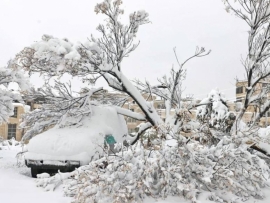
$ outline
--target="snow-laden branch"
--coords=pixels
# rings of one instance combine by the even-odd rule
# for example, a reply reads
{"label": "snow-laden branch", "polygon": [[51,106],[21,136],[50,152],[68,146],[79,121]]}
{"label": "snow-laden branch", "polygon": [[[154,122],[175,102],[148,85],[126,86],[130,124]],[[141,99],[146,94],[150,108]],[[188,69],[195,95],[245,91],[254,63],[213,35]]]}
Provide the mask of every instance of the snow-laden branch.
{"label": "snow-laden branch", "polygon": [[[141,11],[133,12],[129,17],[129,22],[126,26],[120,21],[120,17],[123,13],[121,6],[122,2],[114,3],[108,0],[104,0],[103,2],[96,5],[95,12],[104,14],[107,17],[105,25],[100,25],[96,28],[103,36],[99,38],[91,37],[87,42],[74,44],[66,39],[59,39],[48,35],[44,35],[41,41],[37,42],[31,47],[26,48],[16,56],[16,63],[31,73],[38,72],[48,77],[68,73],[72,75],[81,77],[87,81],[95,81],[102,76],[111,87],[119,91],[126,93],[135,100],[147,119],[152,125],[157,126],[164,122],[159,117],[156,111],[143,97],[137,89],[124,75],[122,71],[122,60],[137,48],[138,43],[134,43],[136,35],[140,26],[149,22],[148,15],[145,11]],[[85,78],[92,75],[90,80]]]}
{"label": "snow-laden branch", "polygon": [[144,133],[153,126],[152,125],[150,122],[145,122],[147,123],[141,123],[138,127],[138,131],[132,140],[131,138],[130,140],[130,144],[133,145],[136,143],[137,143],[137,142],[143,134]]}
{"label": "snow-laden branch", "polygon": [[[137,85],[141,92],[151,95],[153,94],[160,97],[165,100],[166,114],[165,112],[166,117],[165,122],[167,124],[170,122],[171,118],[170,113],[172,109],[176,109],[178,111],[181,107],[182,109],[181,101],[182,103],[182,83],[185,78],[186,74],[186,70],[184,69],[184,65],[190,60],[197,57],[202,57],[207,55],[211,52],[210,51],[206,52],[204,48],[199,48],[197,47],[194,55],[193,55],[187,59],[182,63],[179,62],[176,52],[176,50],[174,47],[174,53],[179,67],[177,71],[173,67],[170,72],[170,75],[164,75],[162,78],[158,79],[159,85],[153,86],[150,85],[147,81],[144,83],[138,80],[135,80],[136,85]],[[173,122],[176,123],[178,122]]]}
{"label": "snow-laden branch", "polygon": [[107,73],[103,73],[102,75],[103,77],[107,82],[109,86],[119,91],[123,91],[123,88],[119,82],[114,78]]}
{"label": "snow-laden branch", "polygon": [[113,101],[110,95],[102,94],[103,88],[88,89],[84,89],[80,94],[81,95],[75,94],[72,90],[71,83],[66,84],[56,81],[55,80],[55,85],[52,87],[47,84],[44,88],[41,88],[37,91],[33,89],[26,94],[24,99],[33,100],[37,102],[41,101],[42,103],[40,108],[28,113],[23,116],[23,121],[19,127],[26,129],[26,133],[24,134],[23,141],[27,140],[40,133],[49,129],[58,123],[61,127],[73,125],[79,125],[84,116],[89,115],[91,116],[92,110],[92,105],[106,104],[107,105],[122,105],[123,98],[116,95],[114,95]]}
{"label": "snow-laden branch", "polygon": [[130,110],[115,106],[114,108],[116,109],[117,113],[125,116],[133,118],[140,121],[146,121],[146,120],[145,116],[139,113],[134,112],[130,111]]}
{"label": "snow-laden branch", "polygon": [[240,122],[245,112],[251,104],[257,103],[262,106],[261,101],[263,101],[264,94],[261,94],[256,91],[261,82],[267,81],[267,79],[270,75],[270,65],[269,63],[270,53],[270,1],[268,0],[255,1],[253,0],[223,0],[226,7],[227,12],[232,12],[238,17],[243,20],[247,23],[249,27],[248,35],[248,53],[243,63],[246,73],[247,85],[246,90],[246,94],[244,104],[242,109],[238,115],[236,122]]}
{"label": "snow-laden branch", "polygon": [[[11,60],[6,67],[1,67],[0,70],[0,119],[0,123],[4,122],[8,122],[9,117],[13,115],[14,113],[13,111],[14,107],[12,103],[16,101],[17,102],[24,103],[20,93],[21,92],[29,90],[30,88],[29,78],[25,76],[25,74],[22,70],[18,69],[17,68]],[[12,83],[17,83],[19,88],[18,91],[14,91],[9,89],[9,84]]]}

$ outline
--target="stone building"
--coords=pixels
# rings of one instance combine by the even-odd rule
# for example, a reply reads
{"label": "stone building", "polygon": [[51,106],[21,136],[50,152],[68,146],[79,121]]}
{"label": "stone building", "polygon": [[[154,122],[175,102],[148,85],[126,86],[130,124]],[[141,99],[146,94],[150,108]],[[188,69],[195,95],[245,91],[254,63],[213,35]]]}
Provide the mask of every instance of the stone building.
{"label": "stone building", "polygon": [[[246,94],[247,82],[246,80],[242,80],[241,82],[240,80],[236,82],[236,102],[244,102]],[[253,105],[250,105],[247,109],[247,110],[243,117],[244,122],[249,123],[252,119],[259,111],[258,107]],[[265,127],[270,125],[270,111],[266,113],[264,117],[261,118],[259,124],[261,127]],[[259,94],[263,88],[266,88],[269,83],[268,81],[263,81],[259,83],[258,83],[256,87],[256,89],[254,95]],[[270,94],[266,94],[268,95],[265,95],[265,99],[270,99]]]}
{"label": "stone building", "polygon": [[21,122],[21,115],[25,113],[26,111],[30,110],[30,108],[29,106],[18,103],[13,103],[14,107],[14,115],[9,118],[8,123],[2,123],[0,126],[0,136],[4,138],[2,139],[10,139],[14,137],[17,141],[20,141],[23,135],[23,130],[19,129],[19,126]]}
{"label": "stone building", "polygon": [[[165,100],[161,99],[156,98],[158,97],[153,96],[149,101],[153,103],[154,108],[156,109],[159,116],[165,121],[166,115],[166,113],[165,108],[166,110],[165,104]],[[126,117],[126,120],[129,133],[132,133],[137,132],[138,129],[136,127],[143,121],[139,121],[135,119],[128,117]],[[143,114],[143,113],[139,107],[136,102],[131,99],[124,104],[123,108],[125,108],[131,110],[131,111]],[[195,119],[196,115],[195,110],[191,110],[191,118]],[[172,116],[175,114],[175,110],[173,108],[170,112],[170,116],[171,114]],[[149,96],[147,95],[142,95],[146,98]],[[183,100],[185,100],[184,98]],[[199,102],[198,100],[197,102]]]}

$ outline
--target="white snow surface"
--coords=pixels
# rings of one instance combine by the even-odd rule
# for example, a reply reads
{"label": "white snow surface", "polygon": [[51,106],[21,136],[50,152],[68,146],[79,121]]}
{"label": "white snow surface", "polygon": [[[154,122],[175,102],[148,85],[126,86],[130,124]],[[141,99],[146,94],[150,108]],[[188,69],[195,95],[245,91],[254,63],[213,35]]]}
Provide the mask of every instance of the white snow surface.
{"label": "white snow surface", "polygon": [[259,137],[263,138],[267,138],[265,139],[270,138],[270,126],[266,127],[268,128],[260,128],[258,132]]}
{"label": "white snow surface", "polygon": [[258,135],[260,139],[257,141],[258,147],[259,147],[264,150],[270,155],[270,126],[266,127],[268,128],[260,128],[258,132]]}
{"label": "white snow surface", "polygon": [[64,203],[69,203],[73,200],[68,197],[63,197],[62,186],[58,188],[53,192],[44,192],[44,188],[37,188],[34,180],[36,180],[31,177],[30,168],[28,168],[24,165],[17,165],[16,154],[22,150],[20,146],[16,146],[2,147],[0,143],[0,148],[3,148],[0,151],[0,202],[3,203]]}
{"label": "white snow surface", "polygon": [[116,110],[112,107],[106,106],[92,106],[92,112],[90,116],[87,116],[80,122],[81,126],[73,126],[61,128],[57,125],[51,129],[32,138],[27,147],[28,151],[25,155],[26,159],[37,160],[59,160],[63,161],[68,160],[76,160],[81,162],[81,165],[85,165],[89,163],[92,157],[97,158],[96,156],[103,153],[104,139],[105,135],[109,134],[113,135],[117,143],[123,142],[128,131],[127,128],[126,123],[123,116],[117,114]]}

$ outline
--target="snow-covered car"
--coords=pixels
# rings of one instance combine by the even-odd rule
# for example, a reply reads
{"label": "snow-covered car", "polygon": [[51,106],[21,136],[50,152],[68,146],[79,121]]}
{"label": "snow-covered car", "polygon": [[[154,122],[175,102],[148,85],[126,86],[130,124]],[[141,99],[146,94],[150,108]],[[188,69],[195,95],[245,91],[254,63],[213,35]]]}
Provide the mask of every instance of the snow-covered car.
{"label": "snow-covered car", "polygon": [[36,177],[37,174],[43,172],[54,173],[59,170],[64,172],[71,171],[80,166],[87,165],[90,161],[103,156],[104,148],[104,143],[107,142],[111,148],[115,143],[122,143],[127,137],[128,132],[126,123],[123,116],[118,114],[113,107],[103,106],[92,106],[92,111],[90,116],[86,116],[78,123],[81,125],[75,125],[67,127],[62,127],[58,124],[51,129],[32,138],[27,146],[28,151],[25,154],[25,161],[27,166],[31,168],[32,177]]}

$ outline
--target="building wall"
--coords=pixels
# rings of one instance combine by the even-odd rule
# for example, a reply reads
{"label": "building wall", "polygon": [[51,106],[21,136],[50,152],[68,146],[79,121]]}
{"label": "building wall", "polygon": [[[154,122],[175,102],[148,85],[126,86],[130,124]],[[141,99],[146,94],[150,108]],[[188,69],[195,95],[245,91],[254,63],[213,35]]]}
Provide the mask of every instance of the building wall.
{"label": "building wall", "polygon": [[[236,90],[236,96],[237,102],[244,102],[244,97],[245,99],[246,93],[247,81],[237,81],[236,86],[236,88],[241,87],[243,87],[243,91],[241,92],[240,92]],[[258,107],[253,106],[249,106],[247,109],[247,110],[243,117],[243,121],[247,123],[252,120],[253,117],[255,116],[256,112],[260,112],[259,111]],[[269,116],[263,117],[260,120],[259,125],[263,127],[269,126],[270,124],[270,114],[269,112]],[[269,83],[270,82],[264,81],[262,81],[256,85],[256,89],[253,95],[255,95],[259,94],[264,86],[265,85]],[[270,99],[270,94],[266,95],[266,99]]]}
{"label": "building wall", "polygon": [[[125,118],[127,125],[129,133],[135,132],[137,131],[136,127],[141,123],[142,123],[142,122],[135,119],[129,117],[125,117]],[[123,106],[123,108],[128,109],[134,112],[143,114],[143,113],[139,107],[136,103],[136,102],[131,99],[127,101]]]}
{"label": "building wall", "polygon": [[[159,100],[155,98],[157,97],[153,97],[152,100],[154,108],[156,109],[159,116],[165,121],[166,116],[165,105],[165,100]],[[137,132],[138,129],[135,128],[143,121],[139,121],[135,119],[129,117],[125,117],[129,133]],[[123,107],[124,108],[128,109],[137,113],[139,113],[143,114],[143,113],[139,107],[134,101],[130,100],[126,102]],[[196,110],[191,110],[191,118],[194,119],[196,118]],[[170,115],[173,116],[174,116],[175,112],[174,108],[170,111]],[[143,96],[146,98],[147,96],[148,95]],[[199,102],[198,100],[197,102]]]}
{"label": "building wall", "polygon": [[2,123],[0,126],[0,137],[1,135],[4,139],[8,139],[8,124],[16,124],[16,134],[15,139],[18,141],[20,141],[23,135],[23,130],[18,129],[19,125],[21,122],[21,115],[25,113],[25,111],[24,107],[20,104],[14,104],[14,107],[17,107],[17,117],[10,117],[8,123]]}

